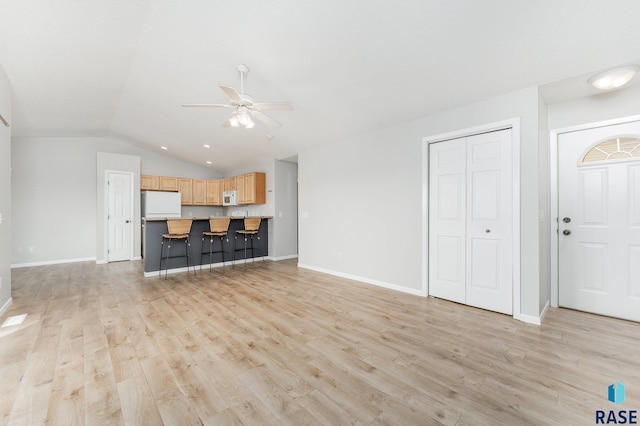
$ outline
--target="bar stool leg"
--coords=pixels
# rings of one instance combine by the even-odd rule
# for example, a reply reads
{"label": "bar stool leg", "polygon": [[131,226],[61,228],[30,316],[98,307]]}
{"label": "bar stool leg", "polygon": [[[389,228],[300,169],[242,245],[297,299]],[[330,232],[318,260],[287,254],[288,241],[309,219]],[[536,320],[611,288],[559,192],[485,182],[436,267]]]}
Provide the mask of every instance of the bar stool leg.
{"label": "bar stool leg", "polygon": [[161,249],[161,254],[159,268],[159,277],[161,277],[162,263],[163,259],[165,238],[163,237],[162,236]]}
{"label": "bar stool leg", "polygon": [[210,238],[210,242],[209,259],[209,270],[211,273],[212,267],[212,260],[213,246],[215,239],[215,237],[211,236]]}
{"label": "bar stool leg", "polygon": [[172,240],[170,239],[168,239],[167,250],[167,256],[165,260],[165,279],[167,279],[168,269],[168,265],[170,257],[170,252]]}

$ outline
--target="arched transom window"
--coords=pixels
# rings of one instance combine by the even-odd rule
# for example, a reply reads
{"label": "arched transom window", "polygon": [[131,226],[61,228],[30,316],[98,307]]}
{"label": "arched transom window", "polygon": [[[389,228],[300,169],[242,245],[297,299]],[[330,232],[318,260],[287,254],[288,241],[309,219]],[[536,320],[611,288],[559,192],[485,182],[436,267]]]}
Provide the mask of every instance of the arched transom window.
{"label": "arched transom window", "polygon": [[640,158],[640,139],[633,137],[621,137],[603,141],[589,150],[583,158],[582,163],[622,160],[633,158]]}

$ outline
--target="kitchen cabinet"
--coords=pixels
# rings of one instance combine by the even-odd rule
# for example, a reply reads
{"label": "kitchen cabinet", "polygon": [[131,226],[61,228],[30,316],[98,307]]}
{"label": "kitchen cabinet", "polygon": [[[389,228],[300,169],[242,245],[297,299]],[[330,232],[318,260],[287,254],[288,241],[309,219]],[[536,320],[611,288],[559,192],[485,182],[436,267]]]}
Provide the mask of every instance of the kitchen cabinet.
{"label": "kitchen cabinet", "polygon": [[247,204],[246,198],[247,200],[245,189],[246,189],[245,182],[245,175],[241,175],[236,177],[237,203],[241,205],[246,204]]}
{"label": "kitchen cabinet", "polygon": [[223,191],[226,191],[237,190],[237,179],[236,177],[232,177],[230,178],[225,178],[224,181],[224,187]]}
{"label": "kitchen cabinet", "polygon": [[206,181],[202,179],[192,179],[192,205],[206,205]]}
{"label": "kitchen cabinet", "polygon": [[222,194],[224,186],[224,180],[206,180],[206,205],[217,206],[222,206]]}
{"label": "kitchen cabinet", "polygon": [[159,176],[158,178],[158,182],[159,190],[161,191],[178,192],[178,178],[174,177]]}
{"label": "kitchen cabinet", "polygon": [[178,178],[174,177],[159,176],[149,175],[140,175],[140,190],[154,190],[159,191],[178,192]]}
{"label": "kitchen cabinet", "polygon": [[179,178],[178,181],[178,187],[181,194],[181,205],[193,205],[193,188],[192,190],[193,179]]}
{"label": "kitchen cabinet", "polygon": [[238,204],[266,204],[266,177],[265,173],[259,172],[253,172],[237,177],[238,195]]}
{"label": "kitchen cabinet", "polygon": [[159,190],[159,178],[158,176],[146,175],[141,175],[140,178],[140,189],[143,190]]}

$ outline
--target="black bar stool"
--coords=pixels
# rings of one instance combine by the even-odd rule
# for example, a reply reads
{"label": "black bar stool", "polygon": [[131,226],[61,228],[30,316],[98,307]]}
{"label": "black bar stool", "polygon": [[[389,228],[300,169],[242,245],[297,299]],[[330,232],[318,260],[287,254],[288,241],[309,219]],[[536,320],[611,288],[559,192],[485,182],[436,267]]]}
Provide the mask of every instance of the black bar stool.
{"label": "black bar stool", "polygon": [[[210,218],[209,221],[210,227],[210,231],[203,231],[202,244],[200,256],[200,265],[202,265],[202,258],[204,254],[208,254],[204,250],[205,238],[209,237],[209,249],[208,253],[209,259],[209,269],[211,272],[211,266],[213,262],[213,254],[221,252],[223,267],[225,262],[224,253],[225,253],[224,246],[224,240],[226,239],[228,245],[229,240],[225,238],[227,235],[231,218]],[[220,240],[220,250],[213,250],[214,242],[217,236]]]}
{"label": "black bar stool", "polygon": [[255,257],[254,236],[259,242],[260,238],[258,234],[261,221],[261,217],[248,217],[244,219],[244,229],[236,231],[235,241],[237,242],[238,235],[244,235],[244,248],[238,249],[236,244],[234,241],[234,265],[235,263],[235,255],[238,250],[244,250],[245,266],[247,259],[247,241],[249,238],[251,242],[251,246],[249,249],[251,250],[252,258]]}
{"label": "black bar stool", "polygon": [[[165,280],[167,276],[169,258],[186,257],[187,259],[187,271],[189,270],[190,262],[190,246],[189,235],[192,224],[192,219],[168,219],[167,222],[168,233],[162,235],[161,260],[160,258],[159,276],[161,276],[162,266],[163,259],[165,262]],[[177,241],[182,240],[185,244],[185,254],[172,256],[170,254],[171,245],[174,240]],[[166,257],[165,254],[165,240],[167,243]],[[194,274],[196,273],[194,265]]]}

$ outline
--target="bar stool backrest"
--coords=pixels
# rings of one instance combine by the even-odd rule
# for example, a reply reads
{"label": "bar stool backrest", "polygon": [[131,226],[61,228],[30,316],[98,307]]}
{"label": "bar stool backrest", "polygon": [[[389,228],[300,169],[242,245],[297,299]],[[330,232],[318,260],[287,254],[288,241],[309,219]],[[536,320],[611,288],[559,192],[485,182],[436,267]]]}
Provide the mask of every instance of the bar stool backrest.
{"label": "bar stool backrest", "polygon": [[261,219],[260,217],[248,217],[244,219],[244,229],[248,231],[258,231],[259,227],[260,227]]}
{"label": "bar stool backrest", "polygon": [[168,233],[174,235],[189,234],[192,224],[192,219],[168,219],[167,221]]}
{"label": "bar stool backrest", "polygon": [[209,219],[210,227],[210,231],[213,232],[227,232],[229,227],[230,222],[231,218],[211,218]]}

